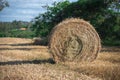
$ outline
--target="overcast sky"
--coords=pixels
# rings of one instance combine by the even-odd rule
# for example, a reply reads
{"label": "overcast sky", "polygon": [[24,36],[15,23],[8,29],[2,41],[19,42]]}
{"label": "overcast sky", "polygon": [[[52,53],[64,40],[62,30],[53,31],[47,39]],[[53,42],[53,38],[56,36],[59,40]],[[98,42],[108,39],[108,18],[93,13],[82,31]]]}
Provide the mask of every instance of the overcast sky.
{"label": "overcast sky", "polygon": [[[44,7],[43,9],[42,6],[46,5],[50,5],[54,2],[57,1],[55,2],[65,1],[63,0],[7,0],[10,6],[5,8],[1,11],[0,12],[0,21],[7,22],[15,20],[19,21],[17,20],[26,21],[30,21],[40,13],[46,12],[45,11]],[[68,1],[73,2],[78,1],[76,0],[70,0]]]}

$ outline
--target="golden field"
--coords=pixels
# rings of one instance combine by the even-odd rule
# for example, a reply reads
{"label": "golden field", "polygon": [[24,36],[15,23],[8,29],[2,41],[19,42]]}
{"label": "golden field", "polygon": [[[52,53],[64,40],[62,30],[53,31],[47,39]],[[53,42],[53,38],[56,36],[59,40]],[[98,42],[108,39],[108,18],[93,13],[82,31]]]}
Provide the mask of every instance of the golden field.
{"label": "golden field", "polygon": [[33,45],[32,42],[34,42],[30,39],[16,38],[0,38],[0,80],[120,80],[120,47],[103,47],[96,60],[92,62],[88,62],[72,63],[63,63],[55,64],[50,54],[47,46]]}

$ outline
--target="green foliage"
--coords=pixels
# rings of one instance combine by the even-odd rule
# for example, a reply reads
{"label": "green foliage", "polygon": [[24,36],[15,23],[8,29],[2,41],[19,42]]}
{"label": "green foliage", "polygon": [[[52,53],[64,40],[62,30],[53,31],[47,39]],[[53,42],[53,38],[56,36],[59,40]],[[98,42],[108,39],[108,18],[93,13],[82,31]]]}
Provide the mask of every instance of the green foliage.
{"label": "green foliage", "polygon": [[27,22],[18,21],[14,20],[13,22],[0,22],[0,32],[7,32],[13,29],[19,29],[24,27],[28,27],[29,23]]}
{"label": "green foliage", "polygon": [[53,17],[57,15],[60,11],[62,11],[64,7],[66,7],[71,3],[69,1],[66,1],[62,2],[57,2],[59,3],[54,2],[52,7],[48,6],[44,6],[44,8],[48,9],[46,10],[48,11],[43,14],[41,14],[33,20],[32,30],[35,31],[36,35],[35,36],[45,37],[46,36],[49,34],[54,25],[55,25],[59,22],[52,22],[54,21]]}
{"label": "green foliage", "polygon": [[116,43],[113,41],[117,41],[118,44],[117,45],[120,45],[119,43],[120,43],[120,12],[119,13],[120,7],[120,2],[115,1],[111,0],[106,1],[104,0],[78,0],[77,2],[69,3],[71,2],[67,1],[56,3],[51,7],[47,6],[46,8],[47,10],[48,11],[43,14],[41,14],[37,17],[35,19],[33,22],[33,27],[32,25],[33,31],[37,32],[36,33],[36,36],[45,36],[49,35],[50,32],[53,27],[60,22],[65,19],[68,18],[74,17],[75,18],[81,18],[85,19],[85,20],[90,22],[95,28],[98,32],[102,40],[102,43],[107,45],[110,44],[115,43],[114,45],[116,45]]}
{"label": "green foliage", "polygon": [[[12,22],[0,22],[0,37],[17,37],[26,38],[30,38],[34,37],[35,33],[34,35],[35,32],[31,31],[29,28],[30,23],[27,22],[17,21],[16,20]],[[27,30],[21,30],[21,28],[25,28]]]}
{"label": "green foliage", "polygon": [[0,32],[0,37],[6,37],[6,34],[2,32]]}
{"label": "green foliage", "polygon": [[113,14],[115,15],[112,14],[111,16],[105,19],[104,23],[100,25],[102,27],[97,31],[99,31],[101,36],[103,40],[103,43],[106,45],[120,45],[120,16]]}
{"label": "green foliage", "polygon": [[16,29],[9,32],[9,37],[13,37],[26,38],[33,38],[34,34],[35,33],[29,30],[18,30]]}

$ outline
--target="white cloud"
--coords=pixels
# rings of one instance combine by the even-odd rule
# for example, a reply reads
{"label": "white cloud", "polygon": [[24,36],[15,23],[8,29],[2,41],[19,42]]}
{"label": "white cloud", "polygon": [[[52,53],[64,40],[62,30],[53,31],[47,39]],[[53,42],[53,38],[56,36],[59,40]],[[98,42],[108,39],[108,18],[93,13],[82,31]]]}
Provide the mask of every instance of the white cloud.
{"label": "white cloud", "polygon": [[23,10],[21,11],[17,11],[18,13],[27,14],[37,14],[41,12],[37,10]]}
{"label": "white cloud", "polygon": [[2,16],[0,16],[0,19],[7,18],[20,18],[24,17],[28,18],[32,18],[32,16],[27,16],[29,15],[25,16],[20,15],[22,16],[18,15],[20,16],[16,15],[12,16],[6,15]]}
{"label": "white cloud", "polygon": [[[9,0],[7,1],[11,4],[14,3],[18,4],[22,4],[23,6],[27,4],[32,4],[30,3],[35,4],[50,4],[54,2],[55,1],[49,0]],[[57,1],[58,0],[56,0],[56,1]]]}
{"label": "white cloud", "polygon": [[29,15],[23,15],[25,16],[21,15],[13,15],[15,16],[3,15],[5,16],[0,16],[0,18],[5,18],[3,17],[12,18],[23,18],[24,17],[29,18],[33,18],[33,16]]}

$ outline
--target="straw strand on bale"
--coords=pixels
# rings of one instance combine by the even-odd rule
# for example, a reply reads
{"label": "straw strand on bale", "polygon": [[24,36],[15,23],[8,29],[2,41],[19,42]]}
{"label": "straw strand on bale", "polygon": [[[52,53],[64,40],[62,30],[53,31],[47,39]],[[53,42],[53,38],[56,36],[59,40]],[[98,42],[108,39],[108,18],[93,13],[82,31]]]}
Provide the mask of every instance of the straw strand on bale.
{"label": "straw strand on bale", "polygon": [[87,22],[81,19],[71,18],[72,19],[67,19],[64,21],[60,23],[56,26],[53,29],[51,33],[51,35],[49,41],[49,47],[51,54],[52,52],[53,57],[56,62],[64,62],[69,61],[67,62],[75,61],[73,62],[88,61],[93,61],[97,56],[98,52],[99,52],[101,47],[99,35],[98,34],[91,24],[90,24]]}

